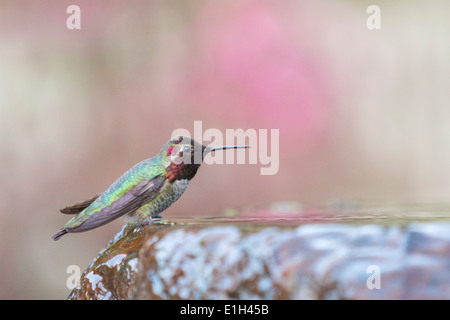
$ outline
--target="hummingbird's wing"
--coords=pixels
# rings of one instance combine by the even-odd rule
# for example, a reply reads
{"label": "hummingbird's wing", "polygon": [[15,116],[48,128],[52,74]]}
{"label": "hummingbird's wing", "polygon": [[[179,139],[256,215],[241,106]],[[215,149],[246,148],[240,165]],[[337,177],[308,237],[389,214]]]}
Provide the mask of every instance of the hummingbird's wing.
{"label": "hummingbird's wing", "polygon": [[66,207],[62,209],[60,209],[60,212],[66,214],[77,214],[81,212],[92,204],[101,194],[98,194],[93,197],[84,201],[77,203],[71,206]]}
{"label": "hummingbird's wing", "polygon": [[162,175],[158,175],[149,180],[145,179],[134,186],[115,201],[111,203],[107,199],[109,195],[107,191],[97,198],[89,207],[65,224],[63,228],[58,233],[53,236],[53,240],[58,240],[63,234],[70,232],[80,232],[89,230],[105,224],[121,216],[134,211],[150,201],[157,196],[161,188],[164,183],[164,179]]}
{"label": "hummingbird's wing", "polygon": [[98,227],[128,213],[131,213],[152,200],[158,193],[162,186],[164,181],[162,176],[157,176],[150,180],[143,180],[110,205],[103,208],[99,211],[92,215],[80,226],[79,226],[77,231],[83,231]]}

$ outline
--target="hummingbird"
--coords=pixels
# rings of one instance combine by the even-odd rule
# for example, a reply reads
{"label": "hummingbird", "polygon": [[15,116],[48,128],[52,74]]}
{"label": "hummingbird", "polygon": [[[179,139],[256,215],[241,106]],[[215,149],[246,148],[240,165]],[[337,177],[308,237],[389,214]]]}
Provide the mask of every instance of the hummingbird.
{"label": "hummingbird", "polygon": [[243,148],[247,148],[251,146],[230,146],[210,147],[203,145],[188,137],[179,136],[166,142],[162,148],[156,156],[139,162],[120,177],[104,192],[89,199],[60,210],[63,214],[77,214],[66,223],[52,238],[56,240],[68,233],[83,232],[96,228],[122,216],[128,223],[146,224],[163,219],[159,214],[180,198],[197,172],[205,157],[208,153],[219,150]]}

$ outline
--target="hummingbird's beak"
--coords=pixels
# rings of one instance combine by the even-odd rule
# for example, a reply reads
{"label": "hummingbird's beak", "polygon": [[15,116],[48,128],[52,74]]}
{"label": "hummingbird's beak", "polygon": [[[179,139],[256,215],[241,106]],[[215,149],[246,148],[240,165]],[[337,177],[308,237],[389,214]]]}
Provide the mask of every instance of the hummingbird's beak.
{"label": "hummingbird's beak", "polygon": [[204,155],[209,154],[207,153],[215,151],[220,150],[232,149],[245,148],[251,148],[251,146],[247,145],[243,146],[224,146],[210,147],[206,147],[204,150]]}

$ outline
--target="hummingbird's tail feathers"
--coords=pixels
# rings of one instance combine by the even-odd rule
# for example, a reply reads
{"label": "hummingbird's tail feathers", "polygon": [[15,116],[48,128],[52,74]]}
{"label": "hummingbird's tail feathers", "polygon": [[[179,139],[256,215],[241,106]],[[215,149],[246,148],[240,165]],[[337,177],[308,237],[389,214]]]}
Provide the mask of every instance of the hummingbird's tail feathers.
{"label": "hummingbird's tail feathers", "polygon": [[68,233],[66,229],[62,229],[52,237],[54,241],[56,241],[64,235]]}
{"label": "hummingbird's tail feathers", "polygon": [[81,212],[92,204],[100,195],[101,194],[98,194],[91,198],[81,202],[75,204],[71,206],[66,207],[62,209],[60,209],[60,212],[66,214],[77,214]]}

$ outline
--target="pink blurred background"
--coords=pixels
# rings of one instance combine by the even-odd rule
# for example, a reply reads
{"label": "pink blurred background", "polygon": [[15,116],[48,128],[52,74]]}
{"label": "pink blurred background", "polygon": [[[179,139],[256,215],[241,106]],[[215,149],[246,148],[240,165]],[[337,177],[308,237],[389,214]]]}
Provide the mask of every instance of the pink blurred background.
{"label": "pink blurred background", "polygon": [[[275,176],[261,176],[259,164],[203,166],[182,198],[164,213],[164,217],[218,215],[228,208],[264,208],[277,201],[296,201],[310,205],[327,203],[330,199],[347,198],[429,201],[448,201],[450,193],[450,38],[449,1],[376,1],[381,9],[381,30],[369,30],[366,25],[368,1],[206,1],[62,1],[0,0],[0,195],[0,298],[63,299],[68,295],[66,267],[75,264],[84,269],[122,226],[119,220],[94,231],[68,236],[55,243],[50,238],[68,219],[57,210],[103,191],[132,165],[156,154],[176,128],[192,130],[195,119],[203,121],[203,129],[280,129],[280,168]],[[66,7],[76,3],[81,9],[81,30],[68,30]]]}

